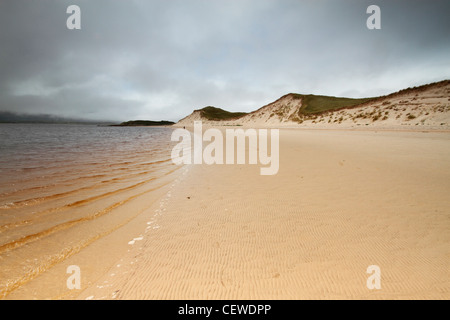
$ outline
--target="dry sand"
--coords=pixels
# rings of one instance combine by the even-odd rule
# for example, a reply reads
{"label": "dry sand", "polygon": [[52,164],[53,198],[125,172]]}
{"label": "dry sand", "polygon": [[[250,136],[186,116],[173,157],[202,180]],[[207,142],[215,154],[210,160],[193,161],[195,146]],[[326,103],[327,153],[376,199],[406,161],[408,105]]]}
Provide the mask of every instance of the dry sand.
{"label": "dry sand", "polygon": [[[190,165],[183,168],[182,173],[159,200],[134,222],[134,233],[128,233],[128,251],[113,263],[111,268],[79,293],[78,299],[450,299],[449,255],[450,241],[450,133],[349,131],[341,130],[285,130],[280,133],[280,169],[276,176],[259,176],[259,165]],[[378,265],[381,270],[381,290],[369,290],[366,285],[368,265]]]}

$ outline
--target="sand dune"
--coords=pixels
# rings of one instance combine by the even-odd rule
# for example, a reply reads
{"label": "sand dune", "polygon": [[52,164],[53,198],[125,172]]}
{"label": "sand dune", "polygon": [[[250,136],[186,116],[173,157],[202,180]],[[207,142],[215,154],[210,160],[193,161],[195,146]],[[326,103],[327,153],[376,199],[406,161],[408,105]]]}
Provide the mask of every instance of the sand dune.
{"label": "sand dune", "polygon": [[351,107],[341,108],[335,108],[331,111],[326,111],[308,114],[302,112],[304,106],[302,96],[294,94],[287,94],[276,101],[237,119],[217,121],[208,120],[201,116],[200,111],[195,111],[187,117],[179,121],[175,126],[192,126],[194,121],[203,121],[203,125],[218,126],[276,127],[327,128],[360,128],[399,129],[424,128],[438,130],[448,130],[450,126],[450,80],[439,82],[415,88],[406,89],[389,95],[377,98],[365,103],[361,103]]}
{"label": "sand dune", "polygon": [[[79,299],[444,299],[450,298],[449,256],[450,236],[448,191],[450,187],[450,135],[446,133],[295,130],[281,130],[280,153],[280,172],[274,176],[260,176],[258,166],[244,165],[194,165],[183,167],[183,173],[170,187],[166,194],[140,217],[133,235],[126,239],[129,250],[101,277],[79,295]],[[369,290],[366,285],[368,265],[378,265],[381,270],[381,290]]]}

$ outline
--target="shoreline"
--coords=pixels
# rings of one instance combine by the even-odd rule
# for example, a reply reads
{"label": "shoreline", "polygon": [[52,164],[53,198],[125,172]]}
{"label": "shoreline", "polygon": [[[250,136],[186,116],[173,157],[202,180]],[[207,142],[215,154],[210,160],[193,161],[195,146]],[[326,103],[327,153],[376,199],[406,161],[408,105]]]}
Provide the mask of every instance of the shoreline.
{"label": "shoreline", "polygon": [[[193,299],[249,300],[260,299],[448,299],[450,295],[450,281],[447,270],[450,239],[448,214],[450,207],[447,194],[450,187],[450,132],[358,130],[327,130],[280,128],[280,171],[275,176],[260,176],[260,165],[183,165],[157,183],[162,187],[141,195],[131,192],[132,201],[120,211],[129,215],[127,221],[10,293],[4,300],[19,299],[147,299],[164,300]],[[366,287],[367,267],[375,264],[381,268],[381,290],[370,290]],[[81,269],[81,290],[69,290],[66,285],[67,268],[73,264]],[[112,221],[113,217],[105,216],[103,222]]]}
{"label": "shoreline", "polygon": [[[17,287],[1,299],[5,300],[30,299],[73,300],[79,295],[80,290],[69,290],[66,281],[70,275],[66,272],[69,266],[77,266],[81,269],[81,291],[91,286],[105,273],[124,255],[130,250],[128,242],[145,231],[142,227],[146,222],[154,217],[154,213],[150,209],[157,205],[179,177],[183,168],[180,168],[152,183],[151,193],[147,191],[133,195],[112,213],[100,218],[104,220],[103,224],[113,223],[113,227],[90,239],[86,239],[87,243],[83,244],[71,249],[63,259],[48,267],[41,273]],[[84,232],[94,227],[90,225],[80,226],[79,232]],[[118,225],[116,221],[118,216],[122,220]]]}
{"label": "shoreline", "polygon": [[[36,126],[31,130],[25,125],[13,129],[6,128],[16,140],[7,141],[6,146],[13,143],[18,146],[2,154],[3,183],[1,190],[0,221],[0,299],[57,299],[66,295],[73,298],[77,293],[69,290],[66,282],[69,275],[65,272],[70,265],[79,266],[82,271],[82,289],[108,268],[111,263],[128,249],[128,232],[133,233],[134,228],[130,227],[162,194],[177,176],[181,168],[174,165],[170,157],[170,134],[172,130],[167,129],[149,130],[111,130],[96,127],[60,126],[56,127]],[[23,139],[33,145],[22,144]],[[24,136],[16,134],[26,132]]]}
{"label": "shoreline", "polygon": [[[280,130],[280,171],[276,176],[265,177],[258,174],[259,166],[243,165],[186,165],[181,182],[174,186],[152,210],[162,210],[149,231],[106,273],[94,284],[79,294],[78,299],[354,299],[448,299],[450,288],[447,270],[448,260],[446,254],[450,241],[448,234],[448,215],[450,204],[447,199],[450,177],[448,142],[450,137],[447,133],[408,133],[406,137],[393,131],[380,136],[372,132],[348,131]],[[371,291],[366,286],[368,265],[379,265],[382,273],[382,289]]]}

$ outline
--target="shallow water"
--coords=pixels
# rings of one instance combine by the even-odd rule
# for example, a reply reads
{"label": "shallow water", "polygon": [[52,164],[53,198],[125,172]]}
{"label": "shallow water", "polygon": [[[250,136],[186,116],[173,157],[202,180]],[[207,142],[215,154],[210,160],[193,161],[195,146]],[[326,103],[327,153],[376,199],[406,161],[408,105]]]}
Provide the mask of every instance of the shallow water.
{"label": "shallow water", "polygon": [[140,195],[144,195],[161,186],[161,179],[177,169],[170,159],[172,129],[156,127],[103,127],[92,125],[0,124],[0,298],[57,263],[128,221],[136,213],[118,209]]}

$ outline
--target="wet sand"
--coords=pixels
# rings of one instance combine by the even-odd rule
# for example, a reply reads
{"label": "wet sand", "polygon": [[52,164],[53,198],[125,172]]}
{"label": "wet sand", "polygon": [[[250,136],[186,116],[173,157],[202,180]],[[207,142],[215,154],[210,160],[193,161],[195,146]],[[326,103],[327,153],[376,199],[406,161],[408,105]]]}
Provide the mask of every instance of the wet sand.
{"label": "wet sand", "polygon": [[[93,246],[90,255],[112,250],[119,241],[128,251],[109,264],[110,268],[83,284],[82,290],[73,290],[79,299],[450,299],[449,253],[450,243],[450,201],[448,195],[450,188],[450,133],[348,131],[342,130],[287,130],[280,131],[280,167],[277,176],[263,176],[259,174],[260,165],[187,165],[182,168],[178,177],[165,189],[161,197],[127,226],[128,232],[116,237],[114,242],[103,241],[105,247]],[[366,285],[369,275],[366,271],[369,265],[378,265],[381,271],[381,289],[369,290]],[[77,264],[76,258],[67,262]]]}

